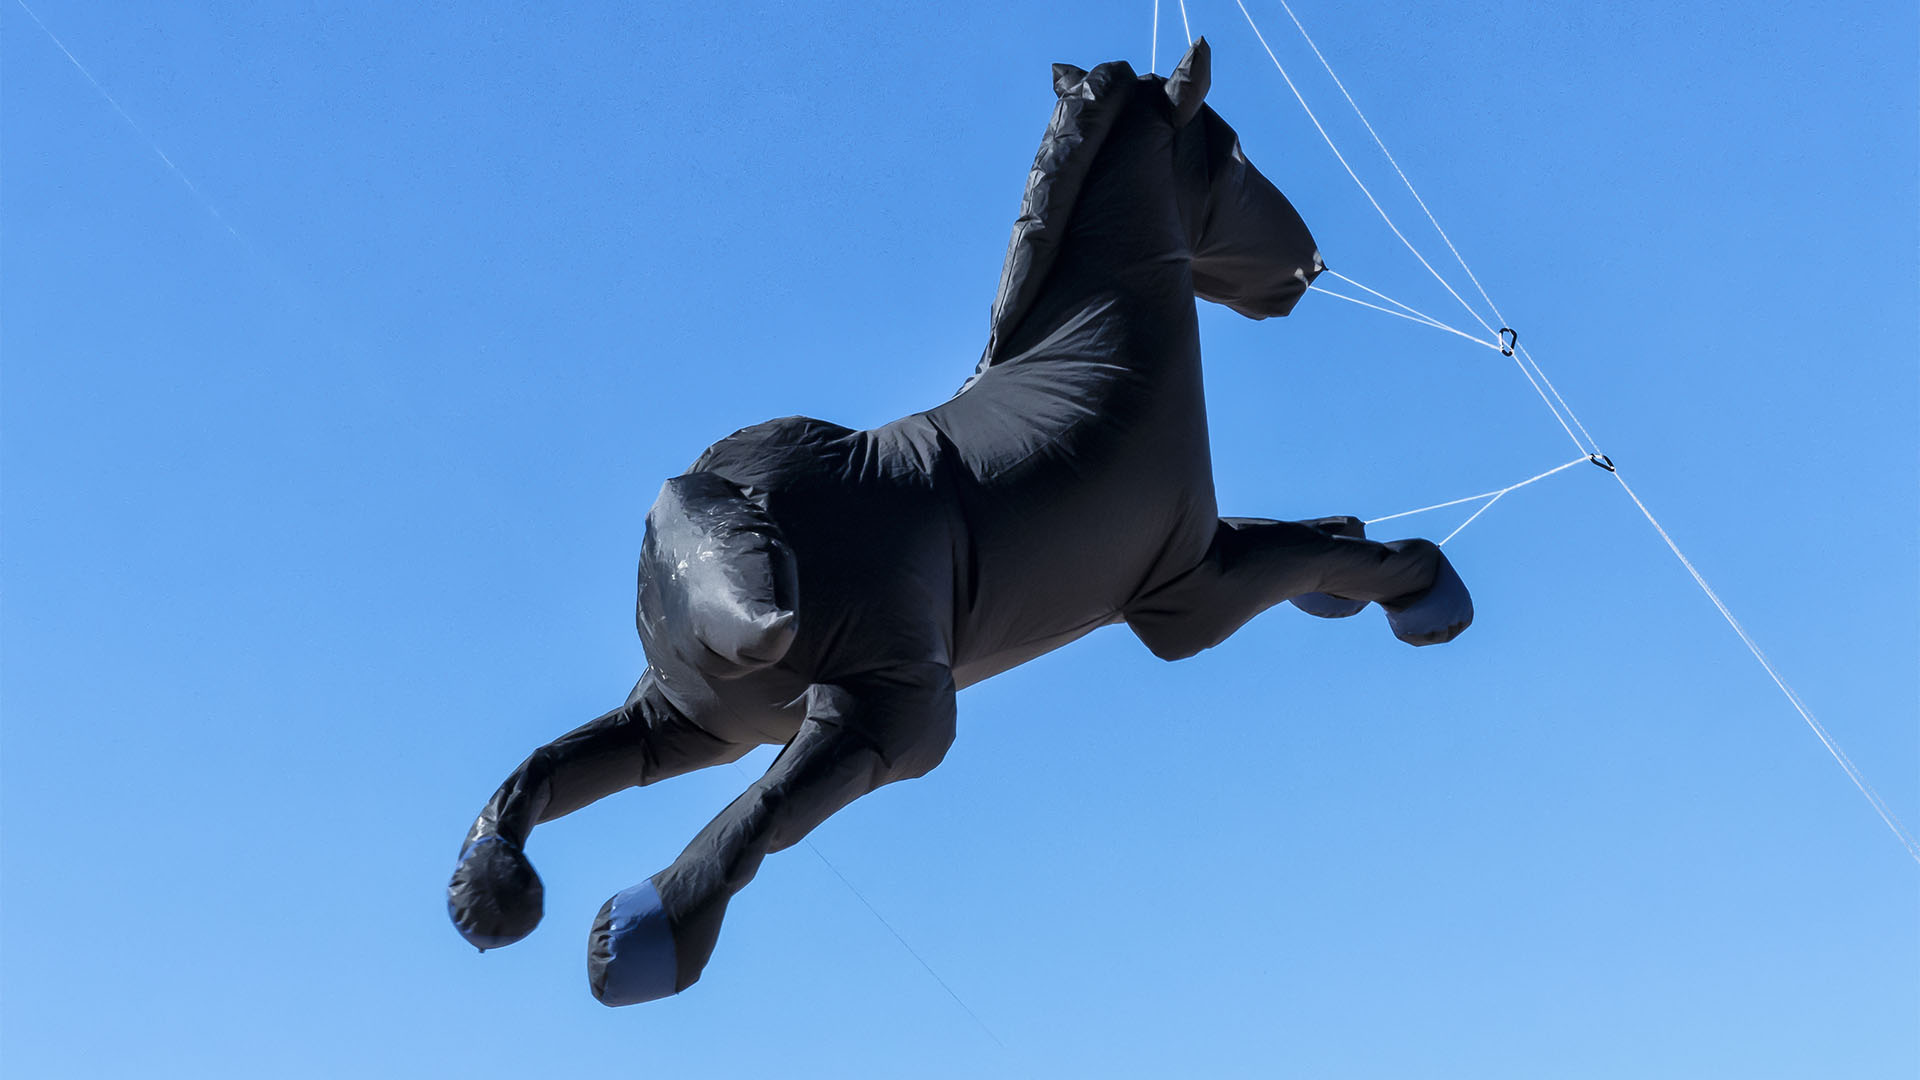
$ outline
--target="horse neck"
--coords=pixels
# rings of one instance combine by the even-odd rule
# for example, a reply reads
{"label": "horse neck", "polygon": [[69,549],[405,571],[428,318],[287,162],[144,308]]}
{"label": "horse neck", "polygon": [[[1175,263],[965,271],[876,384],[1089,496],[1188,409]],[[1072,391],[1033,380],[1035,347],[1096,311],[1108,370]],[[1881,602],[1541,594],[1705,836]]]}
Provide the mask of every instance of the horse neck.
{"label": "horse neck", "polygon": [[[1098,309],[1100,321],[1194,334],[1193,288],[1190,248],[1176,196],[1168,131],[1123,115],[1109,133],[1080,180],[1052,237],[1040,234],[1053,247],[1050,255],[1023,262],[1033,251],[1019,246],[1027,240],[1017,230],[995,311],[996,332],[980,370],[1040,345],[1066,324]],[[1041,275],[1024,281],[1008,275],[1037,272]]]}
{"label": "horse neck", "polygon": [[1053,271],[1053,286],[1062,292],[1060,299],[1084,303],[1117,294],[1127,302],[1130,313],[1145,318],[1163,318],[1181,308],[1192,311],[1191,251],[1175,198],[1173,178],[1164,164],[1166,153],[1151,148],[1141,149],[1116,132],[1080,192]]}

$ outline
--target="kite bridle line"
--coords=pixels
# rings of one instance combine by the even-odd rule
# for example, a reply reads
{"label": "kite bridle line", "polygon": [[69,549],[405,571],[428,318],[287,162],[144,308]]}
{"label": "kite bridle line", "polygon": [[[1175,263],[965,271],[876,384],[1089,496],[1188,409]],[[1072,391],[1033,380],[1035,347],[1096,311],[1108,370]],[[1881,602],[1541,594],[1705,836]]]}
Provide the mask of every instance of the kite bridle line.
{"label": "kite bridle line", "polygon": [[1393,233],[1490,336],[1490,341],[1462,331],[1330,269],[1324,272],[1393,306],[1386,307],[1311,284],[1310,290],[1456,335],[1510,356],[1582,456],[1567,463],[1507,487],[1375,519],[1367,524],[1481,500],[1486,501],[1445,539],[1450,540],[1506,494],[1587,461],[1611,475],[1853,783],[1914,860],[1920,864],[1920,846],[1807,706],[1618,470],[1526,347],[1519,345],[1518,336],[1343,83],[1286,0],[1277,1],[1473,285],[1499,325],[1499,330],[1463,297],[1402,232],[1342,154],[1267,41],[1243,0],[1235,0],[1253,33],[1329,149]]}

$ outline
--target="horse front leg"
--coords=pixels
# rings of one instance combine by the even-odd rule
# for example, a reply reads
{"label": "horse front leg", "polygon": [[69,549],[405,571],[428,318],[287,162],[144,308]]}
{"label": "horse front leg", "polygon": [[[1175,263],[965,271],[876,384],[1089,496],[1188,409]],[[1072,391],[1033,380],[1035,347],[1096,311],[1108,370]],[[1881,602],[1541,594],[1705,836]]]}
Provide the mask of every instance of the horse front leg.
{"label": "horse front leg", "polygon": [[1363,538],[1357,518],[1328,518],[1306,523],[1243,518],[1220,519],[1214,541],[1202,562],[1185,574],[1137,599],[1125,612],[1126,621],[1152,652],[1165,659],[1182,659],[1220,643],[1257,614],[1285,600],[1298,600],[1309,612],[1332,618],[1352,614],[1371,601],[1382,605],[1395,635],[1413,645],[1438,644],[1459,635],[1472,621],[1471,598],[1439,548],[1427,540],[1413,539],[1380,543]]}
{"label": "horse front leg", "polygon": [[480,813],[465,839],[448,891],[448,911],[462,937],[483,951],[516,942],[535,929],[542,915],[543,887],[524,852],[533,826],[571,813],[610,794],[697,769],[739,759],[754,745],[722,740],[680,713],[660,693],[651,670],[644,675],[624,705],[537,749],[502,783]]}
{"label": "horse front leg", "polygon": [[589,982],[595,997],[611,1007],[653,1000],[683,991],[699,978],[715,946],[728,901],[752,879],[766,855],[797,843],[831,814],[883,784],[924,775],[942,760],[956,730],[952,674],[940,664],[916,664],[869,673],[808,689],[806,720],[766,773],[706,826],[671,866],[610,899],[597,917],[589,939]]}

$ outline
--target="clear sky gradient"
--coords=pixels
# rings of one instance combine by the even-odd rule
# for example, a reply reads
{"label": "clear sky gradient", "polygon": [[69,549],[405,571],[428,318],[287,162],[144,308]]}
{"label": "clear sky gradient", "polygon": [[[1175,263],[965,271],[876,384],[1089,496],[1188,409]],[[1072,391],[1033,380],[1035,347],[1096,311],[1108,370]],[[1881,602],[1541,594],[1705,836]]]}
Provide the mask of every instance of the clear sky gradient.
{"label": "clear sky gradient", "polygon": [[[1374,612],[1337,624],[1278,609],[1195,660],[1167,666],[1116,628],[962,694],[960,740],[938,772],[868,797],[768,864],[734,907],[705,980],[677,999],[613,1012],[586,992],[585,931],[604,898],[661,868],[749,775],[726,767],[620,795],[535,833],[548,919],[525,943],[479,957],[447,925],[443,884],[471,815],[527,751],[619,702],[643,665],[630,610],[642,517],[660,482],[736,427],[796,412],[863,427],[938,403],[971,371],[1031,156],[1050,110],[1049,62],[1149,61],[1152,3],[526,5],[28,1],[126,112],[117,113],[15,0],[0,0],[0,592],[0,1066],[9,1077],[797,1077],[1912,1078],[1920,1066],[1920,871],[1610,477],[1585,464],[1509,496],[1447,546],[1478,602],[1477,625],[1449,647],[1409,650]],[[1295,9],[1505,314],[1603,447],[1897,814],[1920,826],[1920,429],[1915,10],[1912,3],[1297,3]],[[1319,296],[1260,324],[1202,305],[1214,453],[1222,512],[1257,516],[1382,515],[1506,485],[1571,459],[1575,449],[1509,360],[1454,336]],[[1212,102],[1304,214],[1334,269],[1461,328],[1479,329],[1390,233],[1317,136],[1232,2],[1193,0],[1191,24],[1216,46]],[[1269,41],[1394,219],[1441,269],[1454,265],[1274,0],[1249,0]],[[1445,536],[1470,507],[1386,525],[1385,534]],[[1178,7],[1162,2],[1160,70],[1179,55]]]}

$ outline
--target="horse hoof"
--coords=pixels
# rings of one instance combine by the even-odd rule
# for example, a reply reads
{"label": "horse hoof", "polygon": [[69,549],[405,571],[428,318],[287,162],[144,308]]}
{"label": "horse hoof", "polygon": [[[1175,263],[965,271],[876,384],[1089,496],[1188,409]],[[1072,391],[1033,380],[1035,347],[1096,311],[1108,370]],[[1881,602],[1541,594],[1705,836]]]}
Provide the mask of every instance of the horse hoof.
{"label": "horse hoof", "polygon": [[613,896],[601,909],[590,932],[588,967],[590,988],[596,999],[609,1006],[629,1005],[669,997],[677,992],[677,961],[672,929],[655,886],[648,880]]}
{"label": "horse hoof", "polygon": [[1346,618],[1357,614],[1365,608],[1367,601],[1342,598],[1319,592],[1314,592],[1291,598],[1290,602],[1299,609],[1313,616],[1330,619]]}
{"label": "horse hoof", "polygon": [[1471,625],[1474,613],[1470,593],[1443,554],[1439,559],[1434,584],[1407,603],[1383,603],[1392,631],[1400,640],[1416,646],[1444,643],[1451,640]]}
{"label": "horse hoof", "polygon": [[543,914],[543,885],[521,849],[498,836],[485,836],[464,846],[448,888],[448,912],[457,930],[468,942],[483,951],[516,943],[534,930]]}

